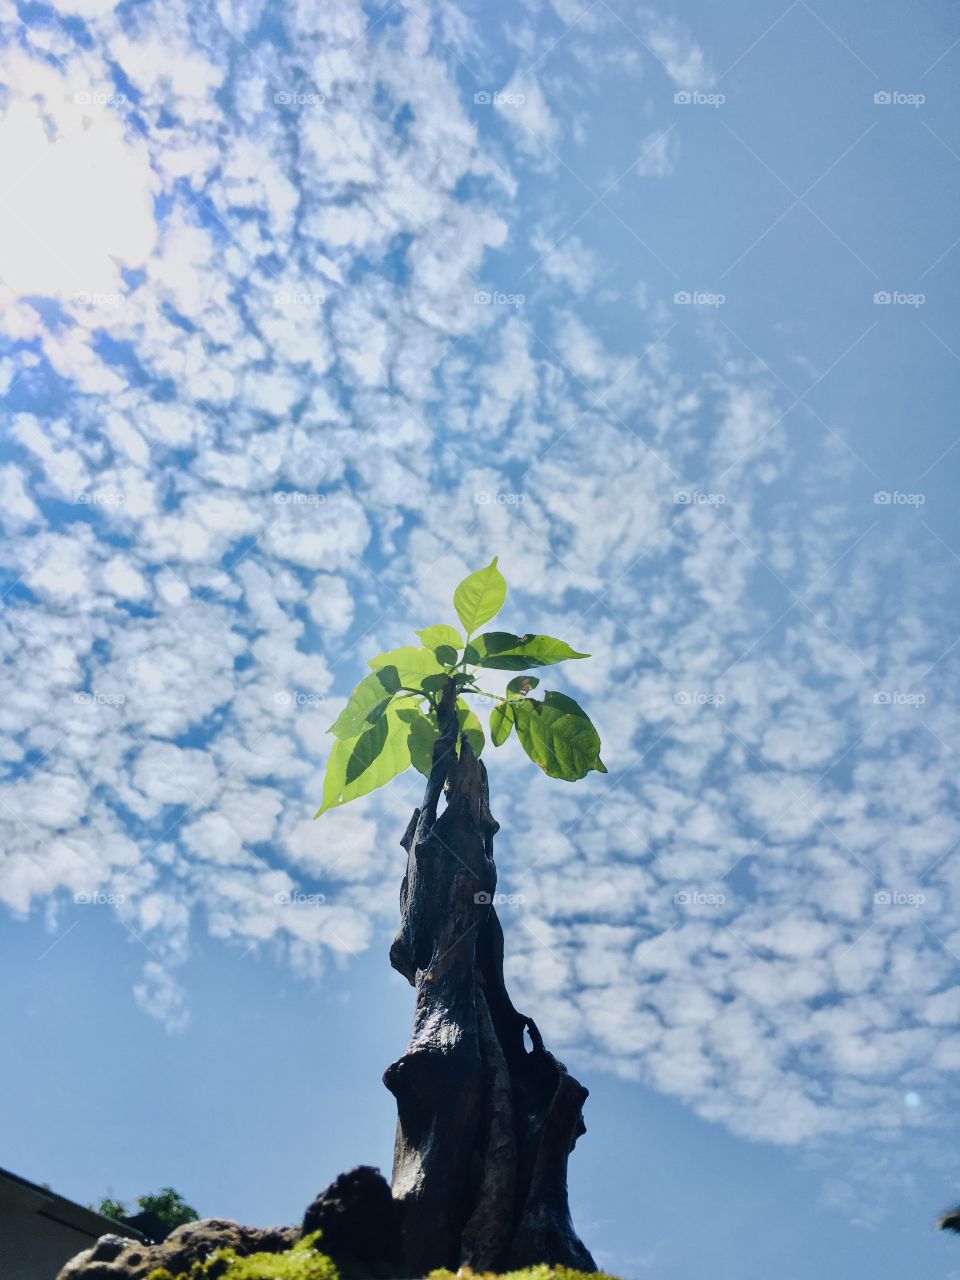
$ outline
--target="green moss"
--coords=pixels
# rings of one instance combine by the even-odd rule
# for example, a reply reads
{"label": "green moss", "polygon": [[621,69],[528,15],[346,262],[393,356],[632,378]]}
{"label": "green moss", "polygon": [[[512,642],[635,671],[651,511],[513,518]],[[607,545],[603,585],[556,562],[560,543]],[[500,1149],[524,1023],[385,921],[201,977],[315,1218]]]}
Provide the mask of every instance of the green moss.
{"label": "green moss", "polygon": [[476,1273],[466,1266],[455,1273],[444,1269],[432,1271],[426,1280],[617,1280],[617,1278],[603,1273],[586,1273],[560,1266],[552,1267],[546,1264],[541,1264],[535,1266],[499,1275],[490,1272]]}
{"label": "green moss", "polygon": [[163,1267],[150,1272],[148,1280],[339,1280],[337,1269],[330,1258],[318,1252],[316,1248],[320,1233],[315,1232],[296,1243],[290,1250],[277,1254],[259,1253],[240,1258],[231,1248],[218,1249],[206,1262],[194,1264],[190,1271],[174,1277]]}

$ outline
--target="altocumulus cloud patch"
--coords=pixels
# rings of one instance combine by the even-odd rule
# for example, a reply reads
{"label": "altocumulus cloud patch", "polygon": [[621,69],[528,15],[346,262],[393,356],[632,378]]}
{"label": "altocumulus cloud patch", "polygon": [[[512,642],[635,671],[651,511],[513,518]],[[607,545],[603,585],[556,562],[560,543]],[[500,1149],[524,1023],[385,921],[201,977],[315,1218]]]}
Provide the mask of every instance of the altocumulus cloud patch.
{"label": "altocumulus cloud patch", "polygon": [[[878,543],[817,487],[854,464],[827,435],[816,458],[798,458],[783,424],[782,390],[721,341],[711,368],[683,359],[667,304],[624,300],[602,254],[526,206],[577,108],[545,80],[506,84],[526,102],[474,103],[457,70],[489,55],[481,36],[445,8],[397,14],[373,32],[359,4],[289,7],[284,40],[265,34],[258,5],[236,5],[222,17],[178,5],[76,6],[93,43],[54,21],[21,31],[3,112],[24,183],[2,226],[4,397],[12,416],[2,480],[7,588],[3,646],[14,671],[2,709],[7,778],[0,894],[13,913],[98,892],[148,949],[135,999],[175,1032],[189,1017],[189,989],[176,975],[197,929],[315,976],[370,944],[395,913],[396,848],[417,784],[312,825],[331,723],[369,652],[407,641],[484,551],[499,554],[532,625],[581,643],[596,659],[568,679],[589,692],[610,772],[572,799],[498,760],[494,806],[501,823],[514,982],[559,1040],[745,1134],[782,1142],[922,1122],[903,1089],[947,1107],[957,1062],[955,798],[948,628],[926,564],[909,547]],[[705,56],[677,26],[651,27],[667,88],[708,85]],[[642,341],[627,349],[574,305],[593,289],[619,297]],[[584,58],[614,66],[603,22],[584,23]],[[521,249],[544,271],[494,282],[496,264]],[[66,183],[91,190],[91,202],[65,217],[48,194]]]}

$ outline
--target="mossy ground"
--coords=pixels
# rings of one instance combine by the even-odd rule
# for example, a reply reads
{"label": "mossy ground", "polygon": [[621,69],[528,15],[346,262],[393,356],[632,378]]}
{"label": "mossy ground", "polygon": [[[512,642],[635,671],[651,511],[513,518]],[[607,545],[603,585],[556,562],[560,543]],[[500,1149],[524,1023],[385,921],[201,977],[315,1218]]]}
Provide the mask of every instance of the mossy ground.
{"label": "mossy ground", "polygon": [[[190,1271],[174,1276],[162,1267],[150,1273],[148,1280],[341,1280],[336,1266],[331,1259],[319,1251],[319,1231],[301,1240],[288,1251],[278,1254],[257,1253],[244,1258],[237,1255],[233,1249],[219,1249],[208,1261],[194,1264]],[[466,1267],[457,1272],[440,1269],[431,1273],[427,1280],[617,1280],[603,1273],[585,1273],[561,1267],[552,1267],[544,1264],[497,1276],[493,1273],[476,1273]]]}
{"label": "mossy ground", "polygon": [[319,1233],[319,1231],[303,1238],[289,1250],[279,1254],[259,1253],[240,1258],[233,1249],[218,1249],[206,1262],[194,1264],[190,1271],[174,1276],[164,1268],[159,1268],[150,1273],[148,1280],[339,1280],[337,1268],[331,1259],[318,1250]]}

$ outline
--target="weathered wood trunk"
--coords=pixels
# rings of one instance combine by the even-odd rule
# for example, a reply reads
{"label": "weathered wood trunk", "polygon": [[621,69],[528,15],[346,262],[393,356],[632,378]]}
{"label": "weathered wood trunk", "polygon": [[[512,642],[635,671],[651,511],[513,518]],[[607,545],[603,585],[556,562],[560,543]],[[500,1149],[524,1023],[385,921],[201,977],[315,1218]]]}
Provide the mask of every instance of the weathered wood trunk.
{"label": "weathered wood trunk", "polygon": [[[468,1265],[476,1270],[503,1269],[544,1262],[594,1271],[595,1263],[573,1229],[567,1202],[567,1158],[583,1128],[582,1108],[587,1092],[545,1048],[535,1023],[512,1006],[503,978],[503,933],[492,901],[497,883],[491,843],[498,827],[490,812],[486,771],[465,742],[456,754],[455,688],[450,683],[439,706],[440,733],[422,807],[415,811],[402,842],[409,858],[401,892],[401,923],[390,952],[391,963],[416,989],[416,1006],[409,1050],[385,1071],[384,1082],[396,1098],[399,1111],[391,1189],[402,1210],[405,1274],[422,1276],[434,1267]],[[437,814],[442,794],[447,806]]]}

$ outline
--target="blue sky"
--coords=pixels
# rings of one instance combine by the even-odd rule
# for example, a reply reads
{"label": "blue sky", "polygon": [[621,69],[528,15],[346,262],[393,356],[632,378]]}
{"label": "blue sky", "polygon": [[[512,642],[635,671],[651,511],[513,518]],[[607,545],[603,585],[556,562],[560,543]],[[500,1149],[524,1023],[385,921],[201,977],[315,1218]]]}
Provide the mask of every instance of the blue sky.
{"label": "blue sky", "polygon": [[577,1226],[603,1265],[631,1279],[960,1276],[960,1252],[932,1223],[959,1194],[956,1069],[960,1066],[960,822],[957,815],[957,384],[960,367],[956,13],[946,4],[691,3],[675,9],[618,3],[136,4],[75,0],[2,9],[0,268],[4,656],[0,975],[9,1045],[0,1062],[4,1165],[81,1200],[175,1184],[203,1212],[259,1222],[295,1219],[318,1188],[353,1162],[389,1164],[394,1113],[379,1074],[405,1047],[411,995],[386,963],[415,776],[314,823],[331,723],[370,655],[444,619],[457,580],[498,553],[511,588],[503,625],[558,634],[595,655],[557,676],[598,723],[609,773],[569,786],[540,777],[512,743],[491,764],[502,886],[522,900],[503,911],[514,997],[592,1090],[570,1177]]}

